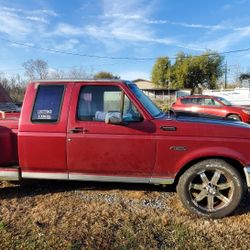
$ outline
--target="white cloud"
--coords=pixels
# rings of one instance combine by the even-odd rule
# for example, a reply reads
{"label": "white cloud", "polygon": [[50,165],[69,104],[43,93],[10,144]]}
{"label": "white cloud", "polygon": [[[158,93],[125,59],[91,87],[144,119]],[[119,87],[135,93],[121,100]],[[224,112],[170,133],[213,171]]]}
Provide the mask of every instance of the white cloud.
{"label": "white cloud", "polygon": [[187,46],[194,47],[206,48],[207,51],[209,49],[222,52],[229,49],[232,46],[242,41],[243,39],[250,38],[250,27],[248,28],[244,28],[237,31],[233,31],[225,35],[221,35],[217,34],[216,37],[217,38],[211,37],[209,39],[206,37],[199,40],[201,41],[192,43],[187,43]]}
{"label": "white cloud", "polygon": [[17,16],[13,15],[13,14],[8,12],[0,11],[0,32],[5,33],[11,36],[22,36],[30,32],[31,32],[31,28],[30,28],[28,23],[21,19]]}
{"label": "white cloud", "polygon": [[78,27],[76,27],[66,23],[62,23],[58,24],[58,25],[55,30],[52,34],[52,35],[67,36],[76,36],[83,35],[83,29],[82,29]]}
{"label": "white cloud", "polygon": [[[41,9],[27,10],[23,9],[11,8],[4,6],[0,6],[0,32],[4,33],[12,37],[18,38],[19,40],[26,37],[28,35],[32,37],[31,33],[36,33],[42,30],[45,31],[49,23],[49,18],[57,16],[58,14],[52,10]],[[35,21],[35,26],[34,24]]]}
{"label": "white cloud", "polygon": [[124,72],[121,72],[117,74],[122,78],[120,79],[130,80],[130,81],[138,79],[144,79],[149,80],[150,78],[150,72],[136,71],[128,71]]}
{"label": "white cloud", "polygon": [[[150,5],[145,5],[145,2],[141,1],[128,0],[125,2],[120,0],[116,1],[103,0],[103,11],[101,20],[98,25],[94,23],[89,25],[84,28],[84,33],[93,38],[106,45],[107,49],[111,50],[113,47],[123,49],[125,47],[134,43],[156,43],[166,45],[171,45],[176,43],[175,39],[170,37],[158,37],[155,33],[153,29],[146,23],[140,21],[146,19],[146,17],[150,15],[151,11]],[[134,13],[132,14],[123,14],[125,13]],[[114,46],[115,42],[117,44]],[[108,47],[111,45],[112,47]]]}
{"label": "white cloud", "polygon": [[54,49],[58,50],[67,51],[73,51],[76,45],[77,45],[81,42],[79,40],[75,39],[69,39],[62,43],[54,45]]}
{"label": "white cloud", "polygon": [[33,16],[27,16],[26,19],[29,20],[36,22],[40,22],[45,24],[49,23],[47,22],[49,21],[44,18]]}

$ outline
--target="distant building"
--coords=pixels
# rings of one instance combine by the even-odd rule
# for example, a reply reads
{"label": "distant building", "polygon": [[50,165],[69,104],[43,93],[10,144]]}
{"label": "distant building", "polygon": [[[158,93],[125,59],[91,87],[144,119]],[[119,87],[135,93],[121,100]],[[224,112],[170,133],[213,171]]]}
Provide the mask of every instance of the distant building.
{"label": "distant building", "polygon": [[13,103],[13,101],[7,92],[0,83],[0,111],[15,111],[17,110],[17,106]]}
{"label": "distant building", "polygon": [[151,98],[155,99],[158,98],[164,99],[173,98],[171,97],[175,98],[176,92],[178,90],[174,89],[171,89],[159,87],[154,86],[152,82],[148,80],[142,79],[137,79],[133,81],[145,94]]}
{"label": "distant building", "polygon": [[11,98],[7,92],[0,83],[0,102],[13,102]]}

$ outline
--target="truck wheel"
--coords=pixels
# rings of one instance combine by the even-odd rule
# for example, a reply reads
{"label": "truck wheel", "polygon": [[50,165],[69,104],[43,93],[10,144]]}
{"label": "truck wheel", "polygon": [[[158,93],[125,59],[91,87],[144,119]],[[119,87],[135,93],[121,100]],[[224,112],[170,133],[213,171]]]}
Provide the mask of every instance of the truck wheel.
{"label": "truck wheel", "polygon": [[195,164],[185,172],[180,178],[177,187],[177,192],[184,206],[192,212],[202,216],[213,218],[220,218],[231,214],[239,205],[244,195],[245,185],[246,185],[241,176],[230,164],[220,159],[207,159],[209,160],[204,160]]}
{"label": "truck wheel", "polygon": [[241,121],[241,119],[238,115],[234,114],[230,114],[232,115],[228,115],[227,118],[229,119],[238,120],[236,121]]}

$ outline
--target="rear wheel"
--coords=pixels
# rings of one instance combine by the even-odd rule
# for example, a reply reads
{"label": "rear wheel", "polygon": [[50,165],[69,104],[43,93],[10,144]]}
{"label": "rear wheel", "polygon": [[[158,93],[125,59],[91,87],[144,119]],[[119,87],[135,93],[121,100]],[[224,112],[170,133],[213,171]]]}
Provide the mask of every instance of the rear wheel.
{"label": "rear wheel", "polygon": [[200,162],[194,165],[185,172],[180,178],[177,187],[177,191],[184,206],[190,211],[206,217],[215,218],[220,218],[231,214],[238,206],[243,198],[245,185],[240,174],[229,164],[223,160],[219,159],[208,159]]}
{"label": "rear wheel", "polygon": [[241,119],[238,115],[234,114],[230,114],[232,115],[228,115],[227,118],[229,119],[238,120],[236,121],[241,121]]}

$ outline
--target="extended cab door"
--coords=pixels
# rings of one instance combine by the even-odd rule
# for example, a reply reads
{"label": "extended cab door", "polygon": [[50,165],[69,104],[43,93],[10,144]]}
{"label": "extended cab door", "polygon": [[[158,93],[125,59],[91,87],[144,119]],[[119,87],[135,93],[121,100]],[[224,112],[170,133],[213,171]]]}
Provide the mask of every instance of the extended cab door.
{"label": "extended cab door", "polygon": [[22,176],[26,178],[66,179],[68,178],[68,172],[66,158],[66,133],[69,109],[71,97],[71,93],[74,83],[58,82],[37,82],[29,85],[27,89],[21,114],[18,136],[18,145],[19,163],[22,169]]}
{"label": "extended cab door", "polygon": [[[70,179],[108,180],[119,181],[148,182],[154,168],[156,144],[154,138],[155,129],[153,124],[145,118],[144,114],[136,104],[131,101],[131,95],[126,89],[125,84],[109,83],[77,83],[73,91],[71,108],[70,109],[69,120],[67,132],[67,159],[70,176]],[[123,118],[127,123],[123,125],[114,125],[105,123],[105,115],[110,111],[120,111],[123,110]]]}

